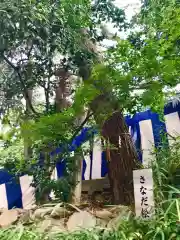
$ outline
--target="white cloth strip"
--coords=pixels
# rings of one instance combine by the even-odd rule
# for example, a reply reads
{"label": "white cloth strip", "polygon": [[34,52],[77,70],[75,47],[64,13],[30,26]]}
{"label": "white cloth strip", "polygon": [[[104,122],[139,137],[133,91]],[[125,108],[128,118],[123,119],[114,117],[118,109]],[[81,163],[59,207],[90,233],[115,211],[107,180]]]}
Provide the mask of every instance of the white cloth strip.
{"label": "white cloth strip", "polygon": [[165,115],[165,121],[167,133],[169,133],[168,137],[169,145],[172,145],[174,141],[172,137],[171,139],[170,134],[173,137],[175,137],[180,136],[180,121],[179,117],[178,112],[176,112],[169,114]]}
{"label": "white cloth strip", "polygon": [[[51,176],[51,180],[58,180],[57,169],[58,168],[55,168]],[[51,191],[50,196],[50,198],[55,199],[55,196],[54,191]]]}
{"label": "white cloth strip", "polygon": [[91,161],[90,156],[91,155],[88,154],[84,155],[84,159],[86,163],[86,167],[84,175],[85,180],[90,180],[90,173]]}
{"label": "white cloth strip", "polygon": [[92,158],[92,179],[97,179],[101,178],[101,172],[102,156],[102,152],[101,139],[99,138],[95,138],[94,141],[93,153]]}
{"label": "white cloth strip", "polygon": [[8,209],[8,203],[7,199],[6,188],[5,184],[1,184],[0,187],[0,209],[3,208]]}
{"label": "white cloth strip", "polygon": [[150,165],[152,156],[151,154],[154,146],[154,142],[153,131],[152,124],[151,120],[144,120],[139,123],[140,129],[141,140],[142,158],[143,164],[146,168],[147,167]]}
{"label": "white cloth strip", "polygon": [[27,175],[23,175],[25,176],[20,177],[20,183],[22,195],[22,201],[23,209],[30,209],[34,207],[35,205],[35,189],[31,186],[32,180],[33,182],[33,177]]}

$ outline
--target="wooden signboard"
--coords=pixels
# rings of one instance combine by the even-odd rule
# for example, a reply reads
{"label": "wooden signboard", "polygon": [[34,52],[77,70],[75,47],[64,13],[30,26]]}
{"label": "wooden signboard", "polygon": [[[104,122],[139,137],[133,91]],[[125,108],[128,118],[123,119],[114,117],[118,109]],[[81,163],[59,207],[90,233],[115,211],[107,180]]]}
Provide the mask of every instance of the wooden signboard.
{"label": "wooden signboard", "polygon": [[133,171],[134,191],[135,200],[135,204],[136,216],[139,217],[146,219],[151,218],[154,213],[154,205],[153,186],[153,182],[152,169],[140,169],[142,170],[137,170]]}

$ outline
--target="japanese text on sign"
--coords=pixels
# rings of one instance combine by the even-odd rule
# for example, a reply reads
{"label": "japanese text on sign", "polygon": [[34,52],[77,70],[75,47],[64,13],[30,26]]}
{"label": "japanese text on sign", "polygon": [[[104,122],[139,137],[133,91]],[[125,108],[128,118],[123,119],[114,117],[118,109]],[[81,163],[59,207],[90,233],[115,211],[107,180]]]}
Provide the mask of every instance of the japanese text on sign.
{"label": "japanese text on sign", "polygon": [[139,216],[143,218],[148,218],[152,216],[153,212],[154,203],[153,196],[153,186],[152,169],[144,169],[140,170],[137,170],[133,171],[134,185],[135,202],[136,212],[136,216]]}

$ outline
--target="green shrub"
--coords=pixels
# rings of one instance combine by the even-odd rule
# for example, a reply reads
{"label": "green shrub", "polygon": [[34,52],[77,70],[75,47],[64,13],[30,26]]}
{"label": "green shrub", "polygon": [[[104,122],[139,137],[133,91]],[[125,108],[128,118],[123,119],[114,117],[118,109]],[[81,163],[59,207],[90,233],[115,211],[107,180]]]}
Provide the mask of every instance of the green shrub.
{"label": "green shrub", "polygon": [[156,207],[156,212],[160,210],[161,211],[165,212],[172,200],[178,198],[180,195],[180,144],[179,137],[175,138],[171,146],[169,147],[168,148],[167,144],[163,144],[155,153],[156,157],[152,163],[153,172],[154,184],[154,191]]}

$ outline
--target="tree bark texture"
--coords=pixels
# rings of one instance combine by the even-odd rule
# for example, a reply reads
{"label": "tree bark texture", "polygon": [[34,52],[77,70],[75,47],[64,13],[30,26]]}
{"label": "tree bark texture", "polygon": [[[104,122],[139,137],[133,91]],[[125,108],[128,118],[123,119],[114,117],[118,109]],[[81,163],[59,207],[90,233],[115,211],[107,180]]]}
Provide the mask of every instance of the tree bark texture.
{"label": "tree bark texture", "polygon": [[69,74],[64,68],[60,67],[57,66],[56,68],[55,75],[57,79],[57,82],[55,91],[55,95],[56,111],[58,112],[63,110],[61,109],[67,108],[69,106],[69,102],[67,98],[68,98],[70,89],[68,88],[70,88],[68,79],[70,76]]}
{"label": "tree bark texture", "polygon": [[[57,78],[57,86],[55,91],[56,95],[55,99],[56,105],[56,110],[57,112],[61,111],[69,106],[70,106],[70,101],[69,103],[68,98],[70,94],[71,84],[73,83],[69,82],[70,75],[66,70],[62,68],[57,66],[55,74]],[[72,201],[75,204],[80,204],[81,197],[82,181],[82,166],[83,156],[80,154],[76,154],[75,157],[75,161],[76,171],[74,171],[74,180],[76,184],[73,192]],[[82,115],[77,118],[75,124],[75,125],[80,126],[84,119],[84,113],[82,113]]]}
{"label": "tree bark texture", "polygon": [[130,205],[130,204],[134,203],[134,199],[133,176],[133,170],[138,168],[137,161],[137,154],[133,143],[127,127],[122,112],[115,112],[104,124],[102,130],[102,135],[105,141],[106,149],[106,157],[108,165],[108,174],[112,193],[113,199],[114,204]]}
{"label": "tree bark texture", "polygon": [[[27,161],[31,156],[32,152],[31,146],[29,142],[28,135],[27,137],[25,133],[24,138],[24,156]],[[31,108],[29,104],[29,101],[32,105],[33,91],[32,89],[28,89],[27,91],[29,100],[28,102],[27,98],[25,98],[26,104],[26,114],[25,119],[26,117],[25,121],[28,121],[29,117],[29,115],[31,112]]]}
{"label": "tree bark texture", "polygon": [[108,165],[108,174],[109,178],[110,186],[112,193],[113,203],[116,204],[129,205],[134,203],[133,173],[133,170],[138,168],[138,159],[136,150],[133,142],[131,137],[123,115],[121,111],[117,107],[116,100],[106,94],[100,96],[95,99],[91,105],[91,108],[94,113],[95,119],[97,123],[100,127],[106,153],[106,157]]}

